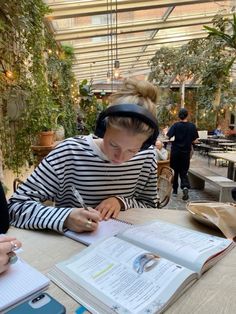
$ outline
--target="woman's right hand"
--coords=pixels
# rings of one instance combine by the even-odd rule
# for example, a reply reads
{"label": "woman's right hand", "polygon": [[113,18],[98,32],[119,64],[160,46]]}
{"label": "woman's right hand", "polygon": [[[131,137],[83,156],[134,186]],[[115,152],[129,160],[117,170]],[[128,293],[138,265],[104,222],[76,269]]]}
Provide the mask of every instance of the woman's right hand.
{"label": "woman's right hand", "polygon": [[84,209],[85,208],[74,208],[65,220],[64,227],[76,232],[93,231],[97,229],[98,225],[101,220],[100,213],[96,210],[90,208],[89,211]]}
{"label": "woman's right hand", "polygon": [[13,253],[14,250],[21,247],[21,242],[19,241],[14,237],[4,236],[0,236],[0,274],[8,269],[10,265],[10,258]]}

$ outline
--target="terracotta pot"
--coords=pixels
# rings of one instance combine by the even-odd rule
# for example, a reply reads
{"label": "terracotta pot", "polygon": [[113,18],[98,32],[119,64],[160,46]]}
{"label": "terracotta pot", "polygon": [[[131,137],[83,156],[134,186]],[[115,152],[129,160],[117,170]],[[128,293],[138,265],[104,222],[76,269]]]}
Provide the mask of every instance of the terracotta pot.
{"label": "terracotta pot", "polygon": [[41,146],[51,146],[54,142],[54,131],[47,131],[39,133],[38,140],[38,144]]}

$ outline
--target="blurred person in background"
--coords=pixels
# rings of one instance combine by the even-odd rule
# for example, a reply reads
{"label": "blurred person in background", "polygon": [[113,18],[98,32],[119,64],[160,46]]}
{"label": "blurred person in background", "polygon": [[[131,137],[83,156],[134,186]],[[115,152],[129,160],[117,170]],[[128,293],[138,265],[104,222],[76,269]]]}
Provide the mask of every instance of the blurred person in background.
{"label": "blurred person in background", "polygon": [[157,140],[155,144],[156,157],[157,161],[160,160],[167,160],[168,158],[168,151],[165,149],[163,144],[162,141],[158,140]]}
{"label": "blurred person in background", "polygon": [[183,192],[182,200],[188,200],[189,196],[190,183],[189,182],[187,173],[190,165],[192,146],[197,140],[199,137],[196,126],[192,123],[187,121],[188,112],[185,108],[181,108],[178,115],[179,117],[179,121],[173,124],[170,128],[167,134],[169,138],[175,137],[173,142],[171,146],[170,163],[170,167],[174,170],[173,191],[173,196],[177,196],[179,183],[178,182],[178,177],[180,177],[180,186]]}

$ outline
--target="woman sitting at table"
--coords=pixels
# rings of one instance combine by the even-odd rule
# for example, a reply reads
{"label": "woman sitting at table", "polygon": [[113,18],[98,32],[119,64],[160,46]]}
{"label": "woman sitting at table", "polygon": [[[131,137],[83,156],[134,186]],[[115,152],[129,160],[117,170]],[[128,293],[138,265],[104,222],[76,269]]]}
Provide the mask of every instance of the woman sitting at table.
{"label": "woman sitting at table", "polygon": [[224,136],[224,134],[221,128],[221,125],[218,125],[216,129],[214,131],[213,135],[217,136],[221,137],[219,136]]}
{"label": "woman sitting at table", "polygon": [[13,251],[21,246],[21,243],[14,237],[9,237],[2,234],[6,233],[9,227],[9,216],[7,207],[7,203],[4,191],[2,185],[1,181],[0,184],[0,274],[8,269],[10,265],[10,257],[14,254]]}
{"label": "woman sitting at table", "polygon": [[168,158],[168,152],[164,147],[162,141],[158,140],[157,140],[155,144],[156,159],[157,161],[160,160],[167,160]]}
{"label": "woman sitting at table", "polygon": [[[151,146],[155,144],[158,133],[156,117],[157,88],[149,82],[127,79],[119,90],[110,97],[110,106],[100,114],[96,126],[95,135],[79,136],[67,139],[62,142],[45,158],[28,178],[26,182],[20,185],[16,192],[9,200],[9,206],[12,225],[22,228],[35,229],[51,229],[61,232],[66,228],[77,232],[92,231],[96,229],[100,220],[118,216],[120,210],[136,207],[157,207],[157,175],[155,153]],[[85,210],[72,192],[73,185],[78,190],[87,205],[91,207],[90,211]],[[43,202],[48,199],[55,202],[55,206],[46,206]]]}

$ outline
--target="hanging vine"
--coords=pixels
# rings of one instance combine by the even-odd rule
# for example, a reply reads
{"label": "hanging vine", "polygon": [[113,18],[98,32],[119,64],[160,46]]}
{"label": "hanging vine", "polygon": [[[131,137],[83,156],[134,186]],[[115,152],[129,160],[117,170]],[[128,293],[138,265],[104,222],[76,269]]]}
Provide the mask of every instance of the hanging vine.
{"label": "hanging vine", "polygon": [[[1,56],[0,69],[0,101],[1,107],[0,132],[0,143],[5,167],[13,170],[18,173],[21,167],[28,161],[32,161],[31,145],[35,143],[35,139],[38,132],[44,129],[50,129],[55,128],[60,118],[63,122],[66,130],[67,135],[74,135],[76,131],[75,105],[76,100],[73,96],[69,85],[77,85],[73,77],[72,70],[73,51],[69,56],[65,50],[57,46],[54,39],[49,34],[43,23],[44,17],[49,11],[48,6],[41,0],[24,0],[20,1],[14,0],[3,3],[0,9],[0,52]],[[53,81],[55,76],[51,73],[50,60],[51,58],[49,50],[53,52],[58,68],[60,87],[59,93],[57,95],[58,90]],[[16,107],[19,102],[22,104],[15,116],[11,116],[10,107],[12,97],[14,99]]]}

